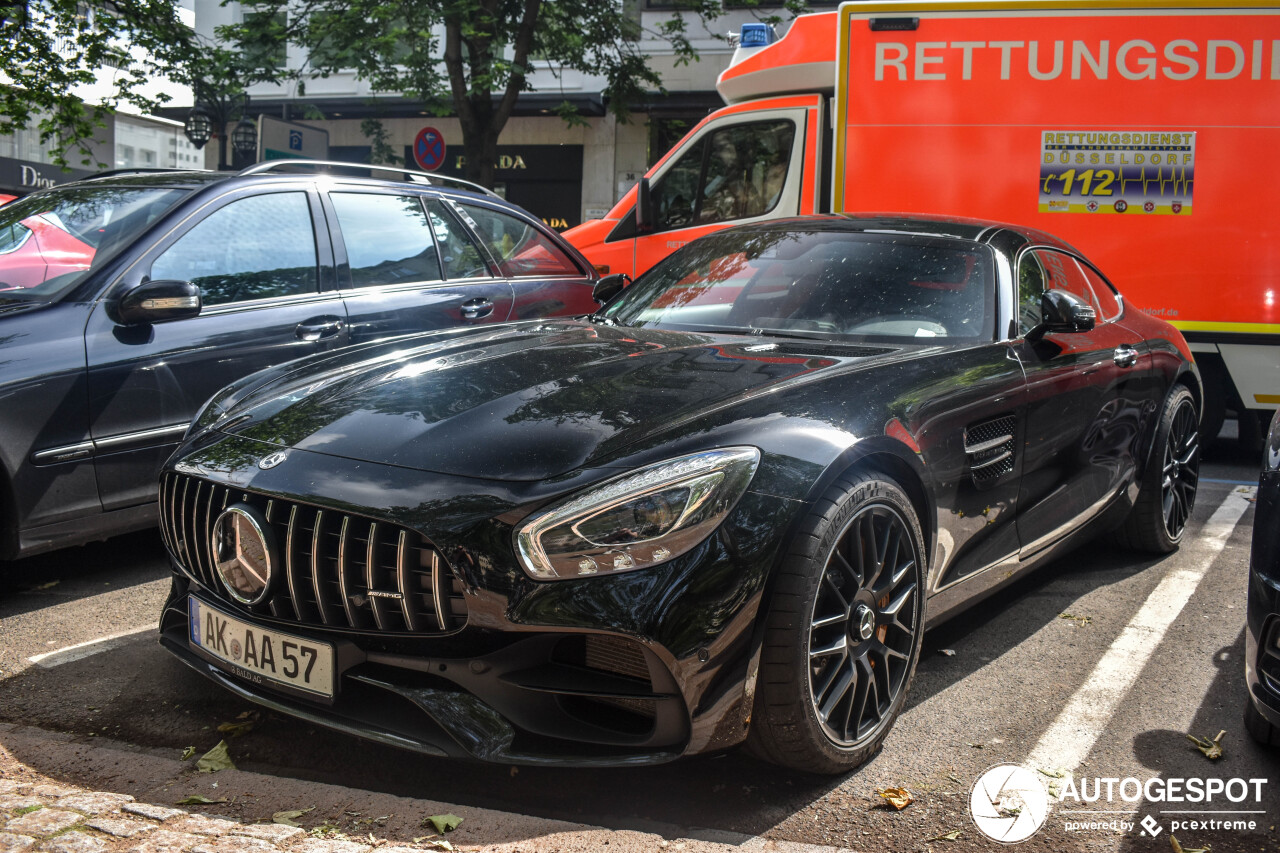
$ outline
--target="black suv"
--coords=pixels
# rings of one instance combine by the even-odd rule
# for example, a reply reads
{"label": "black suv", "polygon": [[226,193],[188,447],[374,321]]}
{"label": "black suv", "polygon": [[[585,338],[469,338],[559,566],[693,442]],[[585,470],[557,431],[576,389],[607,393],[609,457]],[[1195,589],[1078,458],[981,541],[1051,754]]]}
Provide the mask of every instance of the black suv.
{"label": "black suv", "polygon": [[[331,348],[409,332],[592,311],[595,272],[576,250],[531,215],[476,186],[441,186],[436,176],[350,165],[276,160],[235,173],[179,172],[109,173],[28,196],[0,208],[0,559],[12,559],[154,525],[157,473],[202,403],[224,385],[259,369]],[[371,177],[394,173],[400,181]]]}

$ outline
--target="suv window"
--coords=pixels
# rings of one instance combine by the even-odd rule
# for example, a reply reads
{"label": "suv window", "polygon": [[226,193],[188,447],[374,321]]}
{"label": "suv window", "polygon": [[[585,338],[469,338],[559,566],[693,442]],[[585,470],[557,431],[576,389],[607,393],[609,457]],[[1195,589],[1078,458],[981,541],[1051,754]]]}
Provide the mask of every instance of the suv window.
{"label": "suv window", "polygon": [[159,257],[152,266],[151,279],[188,280],[200,286],[205,306],[317,292],[317,250],[306,192],[280,192],[239,199],[215,211],[193,227]]}
{"label": "suv window", "polygon": [[0,254],[8,253],[20,248],[30,234],[30,230],[21,224],[15,223],[0,225]]}
{"label": "suv window", "polygon": [[485,277],[489,275],[488,267],[479,249],[463,227],[439,200],[432,199],[427,201],[427,209],[433,231],[439,246],[446,277],[450,279]]}
{"label": "suv window", "polygon": [[511,215],[472,205],[461,205],[472,220],[479,236],[486,244],[497,261],[502,275],[509,277],[519,277],[553,275],[580,275],[581,271],[566,254],[535,227]]}
{"label": "suv window", "polygon": [[333,192],[329,194],[338,218],[349,262],[352,286],[363,287],[404,282],[434,281],[442,278],[440,261],[427,215],[418,197],[361,193]]}

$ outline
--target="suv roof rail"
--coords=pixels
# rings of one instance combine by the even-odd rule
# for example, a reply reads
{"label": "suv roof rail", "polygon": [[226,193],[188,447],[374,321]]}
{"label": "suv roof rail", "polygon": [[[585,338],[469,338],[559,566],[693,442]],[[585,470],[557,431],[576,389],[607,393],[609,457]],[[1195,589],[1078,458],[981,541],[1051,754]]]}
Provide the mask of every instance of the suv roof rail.
{"label": "suv roof rail", "polygon": [[430,185],[453,185],[497,198],[502,198],[496,193],[480,185],[463,179],[385,165],[377,165],[325,160],[291,159],[261,161],[238,172],[242,176],[246,175],[270,173],[281,167],[287,167],[291,170],[312,170],[322,172],[337,168],[362,171],[371,173],[375,171],[389,172],[406,176],[410,182],[424,182]]}
{"label": "suv roof rail", "polygon": [[126,167],[100,171],[90,175],[88,179],[93,179],[133,174],[171,173],[183,171],[194,171],[192,170],[171,168],[165,167]]}

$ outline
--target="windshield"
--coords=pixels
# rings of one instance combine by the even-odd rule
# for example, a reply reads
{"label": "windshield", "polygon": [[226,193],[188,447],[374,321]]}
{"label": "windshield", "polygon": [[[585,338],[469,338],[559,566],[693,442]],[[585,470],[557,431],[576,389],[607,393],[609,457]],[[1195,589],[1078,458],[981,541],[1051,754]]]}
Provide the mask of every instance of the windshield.
{"label": "windshield", "polygon": [[0,207],[0,302],[51,300],[71,289],[93,270],[114,255],[188,192],[182,189],[146,187],[79,187],[44,191]]}
{"label": "windshield", "polygon": [[853,337],[994,339],[994,264],[989,248],[972,242],[935,236],[832,231],[740,231],[717,232],[680,249],[626,289],[602,314],[623,325],[830,338]]}

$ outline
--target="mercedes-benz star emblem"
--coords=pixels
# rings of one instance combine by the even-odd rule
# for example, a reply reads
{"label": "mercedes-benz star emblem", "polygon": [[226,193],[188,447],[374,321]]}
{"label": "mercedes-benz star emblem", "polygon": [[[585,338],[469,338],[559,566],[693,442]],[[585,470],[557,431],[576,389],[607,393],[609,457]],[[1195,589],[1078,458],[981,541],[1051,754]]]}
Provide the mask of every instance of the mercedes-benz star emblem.
{"label": "mercedes-benz star emblem", "polygon": [[215,566],[224,586],[235,600],[247,605],[255,605],[267,598],[271,590],[273,575],[274,538],[268,524],[254,508],[245,504],[236,504],[225,510],[217,519],[213,527],[211,544]]}
{"label": "mercedes-benz star emblem", "polygon": [[265,470],[273,468],[282,463],[287,457],[286,452],[274,452],[264,457],[257,463],[259,468]]}
{"label": "mercedes-benz star emblem", "polygon": [[860,605],[857,610],[859,635],[861,639],[865,641],[870,639],[875,631],[875,615],[873,611],[864,605]]}

